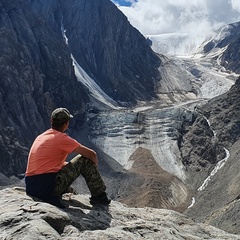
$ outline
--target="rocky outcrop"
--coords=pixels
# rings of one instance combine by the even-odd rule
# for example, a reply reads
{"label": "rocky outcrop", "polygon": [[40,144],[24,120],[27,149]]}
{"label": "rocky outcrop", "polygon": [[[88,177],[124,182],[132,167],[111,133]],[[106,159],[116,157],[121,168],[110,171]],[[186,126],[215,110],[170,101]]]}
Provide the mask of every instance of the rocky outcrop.
{"label": "rocky outcrop", "polygon": [[206,224],[198,224],[181,214],[170,210],[146,208],[130,208],[118,202],[112,202],[109,207],[103,206],[91,207],[88,202],[88,196],[84,195],[74,195],[76,196],[65,195],[65,203],[69,204],[69,209],[60,209],[46,203],[35,201],[30,197],[26,195],[23,188],[8,188],[1,191],[1,197],[0,202],[1,206],[0,217],[0,238],[3,239],[139,239],[220,239],[240,239],[240,235],[233,235]]}
{"label": "rocky outcrop", "polygon": [[195,182],[199,181],[195,174],[207,173],[206,169],[212,168],[215,164],[226,156],[225,148],[230,148],[234,143],[240,139],[240,124],[239,120],[240,108],[239,109],[240,77],[227,93],[226,93],[210,100],[205,104],[195,108],[195,119],[192,125],[188,126],[186,125],[180,145],[182,154],[183,162],[187,167],[193,171],[193,178],[190,178],[190,182],[194,181]]}
{"label": "rocky outcrop", "polygon": [[227,47],[226,52],[225,50],[221,58],[221,65],[225,67],[227,69],[234,72],[239,74],[240,72],[239,62],[240,54],[239,47],[240,43],[239,39],[240,23],[240,22],[238,22],[236,23],[231,24],[228,26],[230,34],[229,34],[220,44]]}
{"label": "rocky outcrop", "polygon": [[236,82],[228,92],[218,97],[211,100],[205,105],[203,106],[202,111],[204,115],[208,118],[211,124],[212,128],[216,133],[216,137],[221,144],[226,147],[231,147],[233,143],[234,143],[240,139],[240,123],[239,119],[240,107],[240,101],[239,97],[240,91],[240,78],[238,78]]}

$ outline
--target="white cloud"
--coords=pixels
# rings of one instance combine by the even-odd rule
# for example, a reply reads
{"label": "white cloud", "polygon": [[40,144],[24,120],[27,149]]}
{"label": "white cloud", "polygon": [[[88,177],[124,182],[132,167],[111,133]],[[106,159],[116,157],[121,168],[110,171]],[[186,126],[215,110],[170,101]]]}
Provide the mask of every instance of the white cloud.
{"label": "white cloud", "polygon": [[127,16],[130,23],[140,31],[143,35],[154,35],[174,33],[179,33],[192,35],[196,39],[198,36],[201,41],[212,32],[212,30],[224,24],[235,22],[239,20],[240,4],[240,0],[138,0],[133,3],[131,7],[126,7],[122,6],[118,8]]}
{"label": "white cloud", "polygon": [[154,34],[174,32],[178,31],[183,32],[191,32],[194,27],[196,28],[199,24],[207,24],[207,26],[212,26],[237,21],[239,14],[235,11],[240,11],[240,1],[238,0],[190,0],[140,0],[137,2],[133,3],[131,7],[119,7],[122,12],[126,15],[131,23],[144,34]]}
{"label": "white cloud", "polygon": [[237,11],[240,12],[240,1],[238,0],[231,0],[232,8]]}

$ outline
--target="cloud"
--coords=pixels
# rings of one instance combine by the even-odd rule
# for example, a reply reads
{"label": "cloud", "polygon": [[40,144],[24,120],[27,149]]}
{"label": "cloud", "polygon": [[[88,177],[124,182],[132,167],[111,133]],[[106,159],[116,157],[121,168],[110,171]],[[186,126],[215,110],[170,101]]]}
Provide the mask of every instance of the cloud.
{"label": "cloud", "polygon": [[218,28],[223,25],[239,21],[240,19],[240,0],[134,0],[127,0],[133,3],[129,6],[118,6],[121,11],[127,16],[130,23],[140,31],[144,36],[149,36],[151,40],[154,40],[154,50],[162,53],[171,54],[187,54],[195,52],[202,42],[213,34],[213,30]]}
{"label": "cloud", "polygon": [[120,6],[119,8],[128,18],[132,25],[144,34],[155,34],[177,32],[194,32],[200,27],[201,31],[207,30],[208,32],[210,28],[217,27],[223,24],[239,21],[240,1],[238,0],[173,0],[137,0],[139,1],[134,1],[130,7]]}
{"label": "cloud", "polygon": [[231,0],[232,8],[237,11],[240,12],[240,1],[238,0]]}

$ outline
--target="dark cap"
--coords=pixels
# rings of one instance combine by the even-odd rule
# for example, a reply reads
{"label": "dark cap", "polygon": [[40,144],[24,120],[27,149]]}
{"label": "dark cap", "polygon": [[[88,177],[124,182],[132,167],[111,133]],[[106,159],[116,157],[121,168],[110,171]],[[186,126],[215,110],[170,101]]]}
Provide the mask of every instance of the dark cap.
{"label": "dark cap", "polygon": [[73,117],[70,113],[66,108],[58,108],[56,109],[52,112],[51,117],[53,123],[57,123],[59,124],[64,123],[68,121],[69,121],[70,118],[74,118]]}

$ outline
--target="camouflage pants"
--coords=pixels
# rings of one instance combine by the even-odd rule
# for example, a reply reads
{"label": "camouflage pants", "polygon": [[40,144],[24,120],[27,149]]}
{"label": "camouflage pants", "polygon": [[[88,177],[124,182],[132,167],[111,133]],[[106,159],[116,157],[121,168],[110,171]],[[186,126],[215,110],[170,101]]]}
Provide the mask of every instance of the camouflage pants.
{"label": "camouflage pants", "polygon": [[77,177],[81,174],[85,180],[90,192],[92,196],[95,196],[105,192],[106,188],[105,184],[100,175],[96,167],[92,162],[92,161],[82,156],[78,155],[75,157],[66,165],[59,171],[56,177],[56,186],[54,192],[55,195],[62,195],[70,186]]}

